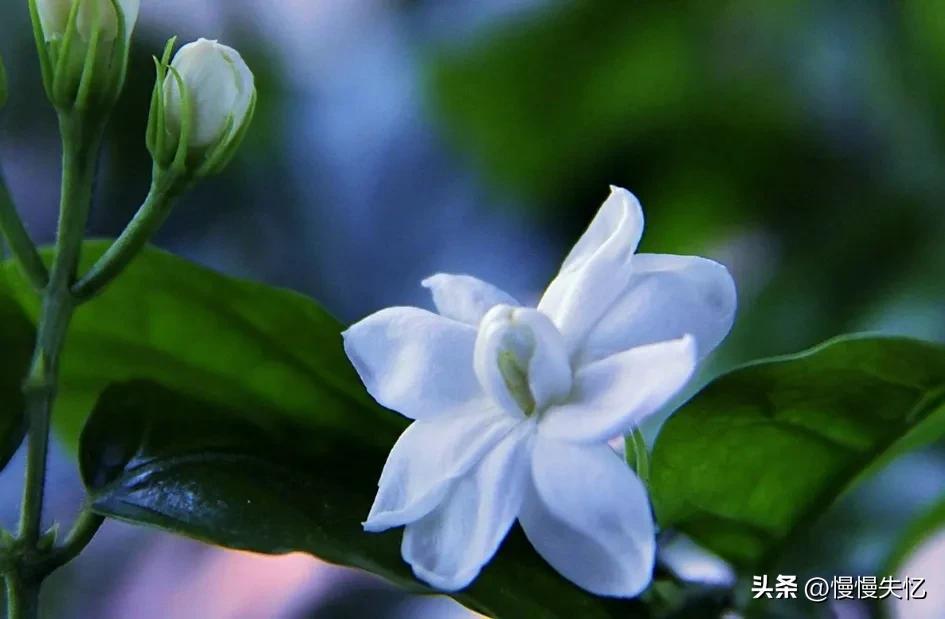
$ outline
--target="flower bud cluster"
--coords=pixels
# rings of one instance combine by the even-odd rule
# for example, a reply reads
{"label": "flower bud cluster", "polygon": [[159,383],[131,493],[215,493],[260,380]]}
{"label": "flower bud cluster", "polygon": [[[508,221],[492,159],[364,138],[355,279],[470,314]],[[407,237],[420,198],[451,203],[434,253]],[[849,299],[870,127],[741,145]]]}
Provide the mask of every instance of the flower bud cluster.
{"label": "flower bud cluster", "polygon": [[30,0],[34,31],[47,94],[54,106],[61,111],[75,110],[106,115],[118,98],[124,83],[130,43],[139,12],[140,0]]}

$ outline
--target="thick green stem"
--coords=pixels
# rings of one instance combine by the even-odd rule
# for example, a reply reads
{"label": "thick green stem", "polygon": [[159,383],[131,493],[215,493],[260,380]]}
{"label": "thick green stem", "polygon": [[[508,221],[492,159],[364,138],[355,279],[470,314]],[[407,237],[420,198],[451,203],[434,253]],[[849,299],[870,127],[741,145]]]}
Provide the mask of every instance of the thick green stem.
{"label": "thick green stem", "polygon": [[8,574],[5,578],[6,604],[7,619],[31,619],[38,617],[39,597],[39,583],[27,584],[15,574]]}
{"label": "thick green stem", "polygon": [[21,614],[8,612],[9,617],[36,618],[40,583],[48,570],[32,573],[32,567],[42,564],[38,543],[41,531],[50,419],[56,393],[60,357],[75,304],[70,289],[75,280],[84,232],[90,206],[95,162],[101,135],[101,127],[93,127],[67,114],[61,114],[60,120],[63,148],[63,169],[59,226],[57,234],[56,251],[47,287],[44,292],[35,348],[30,372],[24,385],[29,426],[26,469],[18,539],[22,552],[19,570],[8,578],[8,588],[18,589],[16,607]]}
{"label": "thick green stem", "polygon": [[98,128],[88,133],[83,122],[64,114],[59,117],[63,146],[63,168],[59,225],[57,233],[56,253],[44,296],[31,370],[24,387],[29,427],[26,473],[19,536],[30,548],[34,548],[40,533],[50,417],[57,384],[59,359],[74,307],[70,289],[75,277],[90,206],[95,162],[101,134]]}

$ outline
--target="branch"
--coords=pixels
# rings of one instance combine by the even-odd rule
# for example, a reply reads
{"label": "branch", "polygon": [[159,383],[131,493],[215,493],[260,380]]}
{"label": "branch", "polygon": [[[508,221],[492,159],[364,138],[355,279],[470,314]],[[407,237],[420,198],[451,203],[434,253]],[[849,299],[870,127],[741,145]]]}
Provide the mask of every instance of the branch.
{"label": "branch", "polygon": [[42,290],[47,285],[49,276],[45,265],[40,257],[35,245],[31,239],[16,211],[15,207],[2,179],[0,177],[0,229],[8,241],[11,252],[30,282],[32,286],[38,290]]}
{"label": "branch", "polygon": [[105,518],[91,511],[88,507],[84,507],[62,545],[57,547],[42,563],[42,570],[44,574],[50,574],[75,558],[91,541],[104,522]]}
{"label": "branch", "polygon": [[171,210],[173,200],[177,193],[178,187],[174,173],[169,173],[171,178],[158,178],[152,185],[147,197],[127,227],[108,249],[89,270],[72,288],[73,297],[80,302],[87,301],[100,292],[125,269],[165,221]]}

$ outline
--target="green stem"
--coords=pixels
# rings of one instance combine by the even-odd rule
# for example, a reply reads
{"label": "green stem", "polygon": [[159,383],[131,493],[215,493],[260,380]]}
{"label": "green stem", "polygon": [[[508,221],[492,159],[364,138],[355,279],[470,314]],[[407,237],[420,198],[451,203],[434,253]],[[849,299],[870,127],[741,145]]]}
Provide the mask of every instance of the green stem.
{"label": "green stem", "polygon": [[6,238],[12,254],[33,286],[38,290],[44,289],[48,281],[48,274],[46,268],[39,255],[15,208],[12,200],[1,177],[0,178],[0,230]]}
{"label": "green stem", "polygon": [[24,387],[29,427],[26,474],[19,532],[20,539],[33,549],[40,533],[50,417],[58,378],[59,358],[74,308],[70,288],[75,278],[84,232],[90,206],[96,153],[100,142],[101,130],[83,133],[84,123],[63,113],[59,118],[63,144],[63,169],[59,225],[57,233],[56,253],[44,296],[31,370]]}
{"label": "green stem", "polygon": [[76,275],[83,237],[90,207],[96,157],[102,133],[101,126],[92,126],[69,114],[64,113],[59,116],[63,147],[63,169],[59,225],[57,233],[56,252],[43,300],[31,370],[24,385],[27,411],[28,429],[27,459],[18,538],[22,552],[18,571],[8,577],[8,586],[16,595],[15,604],[16,612],[7,613],[10,617],[35,618],[38,607],[39,586],[48,569],[33,573],[32,566],[42,566],[41,552],[37,547],[41,532],[50,420],[56,393],[60,357],[70,321],[76,305],[70,291]]}
{"label": "green stem", "polygon": [[61,546],[54,551],[43,564],[44,571],[49,574],[74,559],[90,542],[104,522],[104,517],[94,513],[86,507],[82,510],[74,524],[72,529]]}
{"label": "green stem", "polygon": [[7,619],[31,619],[38,617],[39,597],[39,584],[27,584],[15,574],[9,574],[4,577],[5,582]]}
{"label": "green stem", "polygon": [[7,619],[25,619],[28,617],[35,617],[38,613],[29,614],[38,604],[38,597],[31,594],[23,584],[19,577],[12,574],[9,574],[3,578],[6,586],[7,600]]}
{"label": "green stem", "polygon": [[174,200],[184,183],[180,182],[180,176],[169,170],[163,171],[156,167],[150,190],[144,202],[123,232],[72,289],[73,296],[80,301],[85,301],[96,295],[124,270],[163,224],[170,212]]}

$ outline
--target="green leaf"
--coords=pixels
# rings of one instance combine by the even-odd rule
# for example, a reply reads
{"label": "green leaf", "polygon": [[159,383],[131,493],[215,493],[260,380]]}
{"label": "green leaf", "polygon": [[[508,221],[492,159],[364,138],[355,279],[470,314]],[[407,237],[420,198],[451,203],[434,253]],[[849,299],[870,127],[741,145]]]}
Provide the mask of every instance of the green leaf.
{"label": "green leaf", "polygon": [[6,466],[19,447],[24,437],[26,426],[24,414],[24,405],[21,385],[28,371],[36,331],[19,306],[0,294],[0,471]]}
{"label": "green leaf", "polygon": [[945,347],[903,338],[854,336],[836,339],[805,353],[756,363],[729,373],[710,384],[667,421],[654,447],[651,478],[654,506],[661,526],[679,529],[744,571],[773,561],[794,532],[812,521],[857,479],[904,449],[938,437],[945,426]]}
{"label": "green leaf", "polygon": [[[400,530],[369,535],[360,526],[369,511],[386,451],[320,424],[316,410],[311,420],[259,409],[220,407],[181,395],[153,383],[137,382],[112,385],[102,396],[82,436],[80,457],[83,478],[91,492],[93,509],[107,516],[160,528],[227,547],[266,553],[306,552],[332,562],[365,569],[416,591],[428,591],[414,579],[399,553]],[[513,531],[497,557],[470,588],[454,596],[462,603],[488,615],[515,618],[627,618],[648,616],[640,603],[599,598],[583,592],[560,577],[536,555],[519,531]]]}
{"label": "green leaf", "polygon": [[[345,432],[379,448],[388,447],[405,425],[401,417],[382,410],[363,390],[341,347],[341,325],[316,303],[296,293],[226,277],[156,249],[146,249],[102,296],[79,308],[71,326],[64,353],[60,386],[53,422],[67,446],[74,451],[82,426],[99,393],[111,382],[134,379],[152,379],[187,394],[219,404],[249,406],[300,418],[314,418],[334,431]],[[10,262],[0,267],[0,297],[13,297],[35,319],[40,300]],[[107,249],[108,242],[88,242],[83,249],[83,270]]]}

